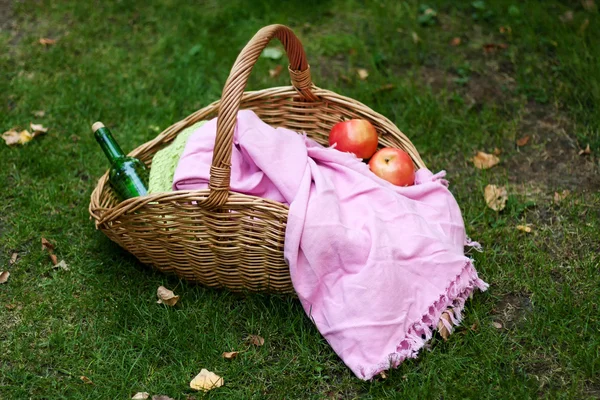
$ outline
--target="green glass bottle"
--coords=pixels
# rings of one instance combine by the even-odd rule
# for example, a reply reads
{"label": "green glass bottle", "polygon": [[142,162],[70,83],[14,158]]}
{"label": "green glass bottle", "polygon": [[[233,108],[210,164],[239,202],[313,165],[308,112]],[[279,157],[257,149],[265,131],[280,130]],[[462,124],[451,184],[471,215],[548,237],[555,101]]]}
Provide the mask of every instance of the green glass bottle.
{"label": "green glass bottle", "polygon": [[92,125],[92,130],[97,141],[110,162],[111,166],[109,173],[109,182],[111,186],[115,191],[119,199],[123,200],[134,197],[146,195],[148,191],[148,187],[149,171],[145,164],[139,159],[125,155],[120,147],[113,137],[109,129],[101,122],[97,122]]}

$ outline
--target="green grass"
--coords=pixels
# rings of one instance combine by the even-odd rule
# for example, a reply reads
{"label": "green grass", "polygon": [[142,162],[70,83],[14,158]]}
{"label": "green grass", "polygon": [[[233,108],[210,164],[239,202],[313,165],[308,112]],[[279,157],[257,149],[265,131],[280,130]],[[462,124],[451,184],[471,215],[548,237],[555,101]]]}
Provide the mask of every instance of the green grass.
{"label": "green grass", "polygon": [[[586,10],[577,1],[426,2],[438,12],[432,25],[419,25],[419,1],[207,1],[197,4],[164,0],[148,2],[25,1],[12,4],[10,14],[2,2],[0,45],[0,131],[39,121],[51,130],[23,147],[0,146],[0,269],[12,272],[9,282],[0,286],[0,399],[127,399],[140,390],[184,400],[189,393],[197,398],[472,398],[594,398],[600,396],[600,244],[599,150],[600,146],[600,17],[597,9]],[[470,237],[483,243],[485,252],[473,254],[479,274],[491,287],[467,303],[464,322],[446,343],[435,336],[429,350],[389,372],[387,379],[364,382],[354,377],[310,323],[298,302],[287,297],[233,293],[208,289],[151,271],[95,230],[87,212],[90,194],[107,165],[89,130],[96,119],[110,126],[126,152],[149,140],[163,129],[220,97],[222,87],[238,52],[259,28],[273,22],[291,26],[304,43],[316,85],[359,100],[388,117],[413,140],[431,170],[447,169],[452,189],[461,207]],[[247,85],[249,90],[289,84],[285,73],[272,80],[267,71],[279,62],[260,58]],[[189,390],[188,382],[204,367],[224,377],[226,385],[205,395]],[[511,195],[507,208],[499,214],[485,207],[483,188],[489,183],[506,185]],[[503,163],[486,172],[474,169],[468,160],[476,150],[492,151],[497,146]],[[56,253],[69,264],[70,271],[54,270],[39,243],[42,236],[56,244]],[[175,290],[182,300],[174,309],[156,303],[156,288],[161,284]],[[264,347],[247,346],[243,339],[252,333],[265,337]],[[552,202],[554,191],[568,189],[572,194],[558,205]],[[482,45],[504,43],[509,47],[485,54]],[[236,360],[223,360],[222,351],[244,350]],[[517,149],[515,139],[530,134],[531,144]],[[59,40],[47,48],[36,42],[42,36]],[[517,224],[533,223],[531,235],[516,230]],[[366,68],[370,75],[364,82],[357,78],[356,68]],[[559,17],[572,9],[573,21],[561,22]],[[17,263],[8,265],[12,252],[20,253]],[[589,143],[591,156],[576,154]],[[462,38],[459,46],[448,45],[454,36]],[[47,111],[43,118],[33,117],[36,110]],[[79,376],[87,376],[94,384],[84,384]]]}

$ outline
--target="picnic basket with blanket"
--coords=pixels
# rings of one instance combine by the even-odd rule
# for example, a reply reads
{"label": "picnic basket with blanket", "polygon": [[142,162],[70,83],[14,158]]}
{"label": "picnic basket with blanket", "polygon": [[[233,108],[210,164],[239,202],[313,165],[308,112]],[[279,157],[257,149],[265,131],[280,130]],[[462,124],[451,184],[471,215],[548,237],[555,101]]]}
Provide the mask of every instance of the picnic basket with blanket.
{"label": "picnic basket with blanket", "polygon": [[[428,170],[411,142],[390,120],[357,101],[313,85],[303,46],[291,30],[284,25],[270,25],[259,30],[238,55],[219,99],[178,122],[131,153],[152,167],[152,156],[176,139],[179,133],[196,124],[197,128],[190,133],[175,174],[172,191],[159,192],[118,202],[104,174],[92,194],[89,210],[97,228],[144,263],[202,285],[237,291],[257,291],[295,295],[325,338],[357,376],[365,380],[415,354],[431,336],[444,310],[451,309],[448,328],[460,322],[465,301],[477,287],[484,291],[488,285],[477,276],[472,259],[464,255],[464,246],[473,244],[466,236],[462,216],[442,172],[434,174]],[[377,129],[380,147],[400,147],[410,155],[417,169],[415,186],[397,187],[375,176],[363,162],[350,153],[344,153],[327,146],[328,133],[335,123],[350,118],[368,119]],[[279,39],[287,52],[292,85],[249,92],[244,91],[252,67],[273,36]]]}

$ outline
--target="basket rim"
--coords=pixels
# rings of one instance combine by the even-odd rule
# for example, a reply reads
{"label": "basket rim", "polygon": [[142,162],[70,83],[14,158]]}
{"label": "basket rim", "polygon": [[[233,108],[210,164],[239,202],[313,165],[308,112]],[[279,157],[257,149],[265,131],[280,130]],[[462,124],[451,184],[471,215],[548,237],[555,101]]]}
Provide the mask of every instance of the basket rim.
{"label": "basket rim", "polygon": [[[169,202],[184,199],[188,201],[204,201],[208,196],[210,189],[184,190],[149,194],[124,200],[111,207],[102,206],[100,199],[108,180],[109,169],[106,169],[103,175],[99,178],[91,196],[89,207],[90,219],[95,220],[96,227],[116,219],[124,213],[133,212],[149,203],[160,202]],[[351,109],[358,114],[370,120],[375,115],[402,137],[406,138],[408,147],[412,147],[415,152],[409,151],[409,155],[418,168],[427,168],[416,148],[407,136],[403,134],[391,120],[357,100],[317,86],[312,83],[311,90],[320,100],[306,102],[307,107],[317,107],[324,103],[335,103]],[[175,139],[178,133],[197,122],[215,114],[211,119],[216,117],[222,99],[218,99],[190,114],[185,118],[174,123],[150,140],[140,145],[128,153],[129,156],[138,157],[145,152],[154,151]],[[220,208],[227,208],[227,206],[237,206],[241,204],[267,209],[277,208],[287,213],[289,206],[276,201],[229,190],[227,200]],[[252,97],[262,97],[266,95],[288,95],[302,97],[293,85],[286,85],[248,91],[243,91],[242,103]]]}

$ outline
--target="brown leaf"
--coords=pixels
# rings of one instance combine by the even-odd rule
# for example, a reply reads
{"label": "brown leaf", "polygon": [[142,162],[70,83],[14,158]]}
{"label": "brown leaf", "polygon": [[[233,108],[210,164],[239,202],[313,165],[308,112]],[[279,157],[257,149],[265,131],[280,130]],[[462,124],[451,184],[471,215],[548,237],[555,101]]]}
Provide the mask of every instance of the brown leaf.
{"label": "brown leaf", "polygon": [[500,160],[496,155],[490,154],[484,152],[478,151],[476,155],[472,159],[475,167],[479,169],[487,169],[492,167],[498,164]]}
{"label": "brown leaf", "polygon": [[198,375],[190,382],[190,386],[192,389],[206,391],[222,386],[224,382],[223,378],[208,370],[202,369]]}
{"label": "brown leaf", "polygon": [[41,124],[36,124],[30,123],[30,128],[32,131],[32,136],[35,137],[42,134],[46,133],[49,130]]}
{"label": "brown leaf", "polygon": [[359,68],[358,70],[357,68],[357,73],[360,79],[362,80],[366,80],[369,75],[369,74],[367,70],[363,68]]}
{"label": "brown leaf", "polygon": [[487,185],[485,189],[484,197],[488,207],[496,211],[502,211],[505,207],[508,196],[506,188],[493,185]]}
{"label": "brown leaf", "polygon": [[93,384],[93,383],[88,377],[84,376],[80,376],[80,379],[86,384]]}
{"label": "brown leaf", "polygon": [[501,154],[501,150],[500,149],[496,147],[497,148],[494,148],[493,154],[497,156],[499,156]]}
{"label": "brown leaf", "polygon": [[160,286],[157,290],[157,296],[159,299],[156,303],[161,304],[163,303],[169,306],[174,306],[178,301],[180,297],[179,295],[174,295],[173,291],[172,291],[168,289],[163,286]]}
{"label": "brown leaf", "polygon": [[246,340],[247,341],[257,346],[261,346],[264,345],[264,338],[258,335],[251,335],[247,337]]}
{"label": "brown leaf", "polygon": [[472,324],[470,328],[472,331],[476,331],[478,329],[478,325],[479,324],[476,323]]}
{"label": "brown leaf", "polygon": [[512,31],[511,28],[508,26],[502,26],[499,28],[499,32],[502,34],[508,33],[509,35]]}
{"label": "brown leaf", "polygon": [[502,329],[503,325],[501,323],[497,322],[494,321],[492,324],[496,329]]}
{"label": "brown leaf", "polygon": [[58,260],[56,255],[54,254],[49,254],[51,260],[54,266],[56,266],[58,264]]}
{"label": "brown leaf", "polygon": [[563,15],[562,14],[559,18],[563,23],[570,22],[574,19],[574,15],[573,11],[569,10],[570,11],[566,11]]}
{"label": "brown leaf", "polygon": [[516,228],[521,231],[528,233],[530,233],[532,232],[532,228],[531,228],[530,224],[526,225],[517,225],[517,227]]}
{"label": "brown leaf", "polygon": [[565,199],[569,196],[570,192],[569,190],[563,190],[562,193],[556,192],[554,194],[554,203],[557,204],[561,202],[561,201]]}
{"label": "brown leaf", "polygon": [[18,307],[17,306],[16,304],[10,303],[11,304],[6,304],[5,307],[6,309],[10,311],[11,311]]}
{"label": "brown leaf", "polygon": [[234,351],[230,352],[223,352],[222,356],[226,359],[232,359],[237,357],[239,353],[239,351]]}
{"label": "brown leaf", "polygon": [[2,139],[4,139],[7,145],[12,146],[12,145],[21,144],[21,145],[26,143],[33,139],[33,135],[26,130],[19,132],[13,129],[7,131],[2,134]]}
{"label": "brown leaf", "polygon": [[55,39],[45,38],[40,38],[39,41],[40,44],[45,45],[53,45],[57,42],[56,41]]}
{"label": "brown leaf", "polygon": [[0,284],[6,283],[8,281],[10,274],[10,272],[6,271],[1,271],[0,274]]}
{"label": "brown leaf", "polygon": [[526,146],[530,139],[530,137],[531,136],[527,135],[521,138],[516,141],[517,146],[521,147]]}
{"label": "brown leaf", "polygon": [[69,270],[68,264],[63,260],[62,260],[57,264],[55,264],[54,268],[57,269],[59,268],[66,271],[70,271]]}
{"label": "brown leaf", "polygon": [[37,110],[39,111],[34,111],[33,114],[35,117],[41,118],[45,116],[45,111],[43,110]]}
{"label": "brown leaf", "polygon": [[18,257],[18,253],[13,253],[11,256],[9,263],[11,265],[13,265],[16,261]]}
{"label": "brown leaf", "polygon": [[164,395],[153,395],[152,398],[152,400],[174,400],[174,399],[168,396]]}
{"label": "brown leaf", "polygon": [[451,324],[451,319],[449,313],[451,311],[445,310],[442,314],[439,321],[438,320],[437,328],[440,334],[444,341],[446,341],[451,333],[446,326],[442,321],[442,319],[446,321],[450,324]]}
{"label": "brown leaf", "polygon": [[451,40],[450,45],[455,47],[456,46],[460,45],[461,44],[461,40],[460,37],[455,37]]}
{"label": "brown leaf", "polygon": [[45,250],[51,251],[54,250],[55,246],[46,239],[42,237],[41,239],[42,247],[42,251]]}
{"label": "brown leaf", "polygon": [[149,395],[149,393],[147,392],[138,392],[130,399],[135,400],[144,400],[148,399]]}
{"label": "brown leaf", "polygon": [[584,9],[588,11],[593,11],[595,8],[595,1],[593,0],[582,0],[581,3]]}
{"label": "brown leaf", "polygon": [[275,78],[279,76],[283,69],[282,65],[278,65],[273,69],[269,69],[269,74],[271,78]]}
{"label": "brown leaf", "polygon": [[591,150],[589,144],[588,144],[584,150],[580,150],[578,154],[581,155],[587,155],[591,154]]}

